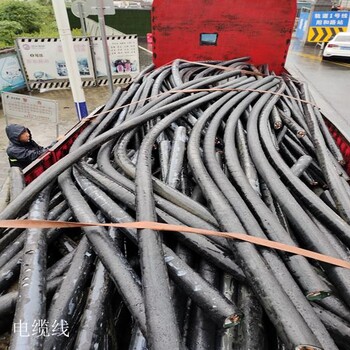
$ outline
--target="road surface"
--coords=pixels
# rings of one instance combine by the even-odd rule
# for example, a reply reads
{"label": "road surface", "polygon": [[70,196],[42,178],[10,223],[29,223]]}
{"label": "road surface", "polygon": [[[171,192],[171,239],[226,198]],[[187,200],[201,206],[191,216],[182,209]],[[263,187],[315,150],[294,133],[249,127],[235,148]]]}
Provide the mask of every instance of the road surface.
{"label": "road surface", "polygon": [[321,108],[322,113],[333,123],[350,142],[350,62],[344,62],[322,61],[321,52],[320,47],[315,45],[309,46],[304,46],[299,40],[292,40],[288,54],[286,64],[286,69],[296,78],[307,83],[315,100],[317,105]]}

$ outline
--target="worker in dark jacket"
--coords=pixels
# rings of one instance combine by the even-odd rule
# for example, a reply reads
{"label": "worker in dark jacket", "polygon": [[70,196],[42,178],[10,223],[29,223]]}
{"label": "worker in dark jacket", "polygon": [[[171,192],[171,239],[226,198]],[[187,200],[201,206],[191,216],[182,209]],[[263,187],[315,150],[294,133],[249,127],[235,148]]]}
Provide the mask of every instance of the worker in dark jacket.
{"label": "worker in dark jacket", "polygon": [[7,136],[10,141],[9,145],[7,149],[7,154],[9,158],[10,166],[17,166],[23,168],[27,166],[41,155],[47,151],[47,148],[42,147],[32,140],[32,136],[30,130],[23,126],[16,124],[11,124],[6,127],[6,132]]}

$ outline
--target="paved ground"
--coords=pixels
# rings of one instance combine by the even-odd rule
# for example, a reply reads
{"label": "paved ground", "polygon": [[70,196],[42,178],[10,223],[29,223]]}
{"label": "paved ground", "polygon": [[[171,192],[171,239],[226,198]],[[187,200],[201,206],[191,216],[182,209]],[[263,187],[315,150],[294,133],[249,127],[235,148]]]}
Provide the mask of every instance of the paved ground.
{"label": "paved ground", "polygon": [[350,112],[348,95],[350,90],[350,60],[342,60],[322,61],[322,52],[316,44],[304,46],[299,40],[293,40],[291,44],[286,62],[286,67],[289,72],[300,81],[306,82],[318,106],[324,114],[341,132],[350,142]]}

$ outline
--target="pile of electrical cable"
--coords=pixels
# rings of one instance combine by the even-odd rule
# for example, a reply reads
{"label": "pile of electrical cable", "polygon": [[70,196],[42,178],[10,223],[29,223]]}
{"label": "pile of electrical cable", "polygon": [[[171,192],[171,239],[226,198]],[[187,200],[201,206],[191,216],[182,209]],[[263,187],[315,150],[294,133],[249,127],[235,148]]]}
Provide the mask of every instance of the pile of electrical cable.
{"label": "pile of electrical cable", "polygon": [[[245,58],[222,62],[190,62],[179,60],[161,68],[147,67],[127,89],[118,88],[100,111],[94,115],[72,146],[69,154],[49,168],[13,198],[0,215],[0,220],[23,219],[56,221],[57,227],[44,228],[32,222],[29,228],[3,228],[0,243],[0,327],[3,334],[10,333],[11,349],[234,349],[348,349],[350,341],[350,269],[289,252],[217,235],[201,235],[188,232],[188,227],[214,232],[235,232],[296,248],[302,248],[346,262],[350,262],[350,197],[349,178],[343,168],[344,160],[306,86],[288,75],[276,76],[266,65],[255,67]],[[120,223],[123,227],[94,224]],[[75,228],[61,223],[78,223]],[[159,230],[153,223],[163,224]]]}

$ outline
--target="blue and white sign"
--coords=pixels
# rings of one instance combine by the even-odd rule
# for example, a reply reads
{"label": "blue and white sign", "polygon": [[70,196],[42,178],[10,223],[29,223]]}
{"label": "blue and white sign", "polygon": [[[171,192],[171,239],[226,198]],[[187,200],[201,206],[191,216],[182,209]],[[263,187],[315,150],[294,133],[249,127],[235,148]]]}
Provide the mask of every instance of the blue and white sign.
{"label": "blue and white sign", "polygon": [[6,54],[0,56],[0,91],[15,91],[23,88],[26,86],[25,79],[22,72],[18,59],[15,52]]}
{"label": "blue and white sign", "polygon": [[347,27],[349,22],[350,12],[346,11],[318,11],[312,13],[310,27]]}
{"label": "blue and white sign", "polygon": [[301,12],[300,15],[297,28],[296,31],[296,36],[299,40],[303,40],[305,35],[308,28],[308,23],[310,12]]}

